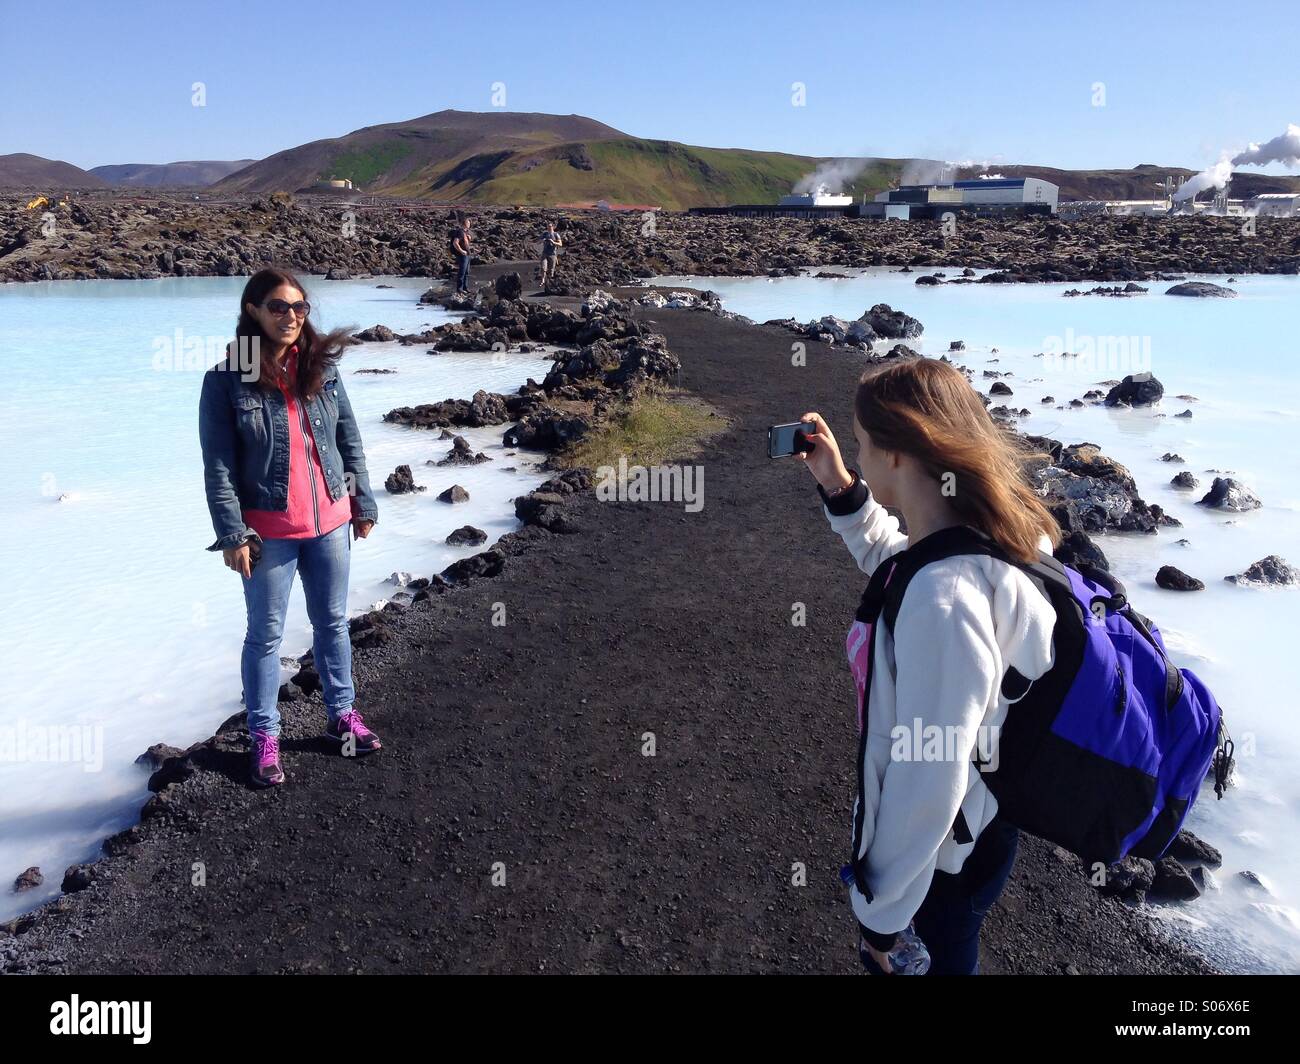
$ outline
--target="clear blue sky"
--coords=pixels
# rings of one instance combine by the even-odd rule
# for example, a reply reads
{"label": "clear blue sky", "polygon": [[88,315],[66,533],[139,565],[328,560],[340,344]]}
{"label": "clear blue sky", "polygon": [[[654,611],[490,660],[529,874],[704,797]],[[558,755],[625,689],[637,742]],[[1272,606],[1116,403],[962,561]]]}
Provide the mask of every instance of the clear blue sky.
{"label": "clear blue sky", "polygon": [[[489,110],[493,82],[505,83],[507,110],[584,114],[635,135],[704,145],[749,147],[815,155],[919,156],[1084,167],[1125,167],[1144,162],[1197,167],[1217,160],[1220,150],[1269,139],[1300,119],[1300,3],[1263,0],[1246,4],[1080,0],[1070,4],[929,0],[923,3],[611,2],[464,0],[460,3],[351,0],[277,4],[244,0],[108,0],[37,3],[0,0],[0,24],[12,31],[0,73],[0,153],[28,152],[80,165],[258,157],[301,143],[448,108]],[[191,84],[206,83],[206,107],[191,106]],[[793,82],[806,84],[806,107],[791,106]],[[1105,85],[1105,106],[1092,106],[1097,81]]]}

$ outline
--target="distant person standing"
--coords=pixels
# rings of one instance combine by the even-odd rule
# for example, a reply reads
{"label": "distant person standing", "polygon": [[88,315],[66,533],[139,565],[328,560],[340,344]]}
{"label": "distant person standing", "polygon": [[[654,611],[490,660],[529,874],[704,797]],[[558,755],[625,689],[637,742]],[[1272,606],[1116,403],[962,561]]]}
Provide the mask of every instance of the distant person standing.
{"label": "distant person standing", "polygon": [[457,275],[456,294],[469,293],[471,242],[470,226],[469,221],[465,220],[458,231],[453,234],[452,249],[456,257],[457,267]]}
{"label": "distant person standing", "polygon": [[544,289],[549,280],[553,280],[556,272],[559,249],[563,247],[563,241],[556,229],[554,222],[548,222],[547,230],[542,239],[541,276],[541,283]]}

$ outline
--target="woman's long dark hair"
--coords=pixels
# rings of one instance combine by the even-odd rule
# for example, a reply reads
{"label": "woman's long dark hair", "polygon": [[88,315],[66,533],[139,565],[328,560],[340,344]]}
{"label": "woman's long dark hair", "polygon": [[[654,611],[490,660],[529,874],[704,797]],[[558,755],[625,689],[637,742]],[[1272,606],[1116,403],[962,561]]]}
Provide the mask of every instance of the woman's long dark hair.
{"label": "woman's long dark hair", "polygon": [[[296,379],[288,383],[291,391],[299,398],[311,398],[320,391],[325,370],[338,362],[349,341],[351,327],[339,328],[324,334],[317,332],[308,316],[303,322],[297,343],[298,350]],[[293,274],[285,270],[267,267],[258,271],[247,282],[240,299],[240,312],[236,328],[237,337],[258,338],[260,350],[274,342],[263,331],[259,323],[247,310],[247,304],[260,305],[270,292],[283,285],[296,289],[307,299],[307,290]],[[259,385],[265,389],[279,388],[284,384],[283,369],[273,358],[263,357],[259,359]]]}

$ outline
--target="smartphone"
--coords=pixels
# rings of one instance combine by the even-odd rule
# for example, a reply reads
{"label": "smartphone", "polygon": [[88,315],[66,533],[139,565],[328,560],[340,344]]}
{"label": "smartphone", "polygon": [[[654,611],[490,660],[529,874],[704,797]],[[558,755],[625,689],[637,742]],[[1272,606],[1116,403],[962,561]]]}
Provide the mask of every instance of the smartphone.
{"label": "smartphone", "polygon": [[796,453],[811,453],[815,448],[815,444],[807,438],[807,434],[817,432],[814,423],[802,422],[770,426],[768,430],[768,448],[769,458],[791,457]]}

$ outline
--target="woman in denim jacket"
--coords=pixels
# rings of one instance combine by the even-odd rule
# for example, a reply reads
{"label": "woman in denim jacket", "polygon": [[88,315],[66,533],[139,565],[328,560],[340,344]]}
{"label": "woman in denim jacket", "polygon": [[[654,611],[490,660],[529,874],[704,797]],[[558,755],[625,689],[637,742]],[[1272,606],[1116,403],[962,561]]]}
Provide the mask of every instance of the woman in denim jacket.
{"label": "woman in denim jacket", "polygon": [[251,780],[258,786],[273,786],[285,780],[279,757],[279,649],[293,576],[299,572],[314,635],[313,656],[329,717],[326,733],[348,756],[380,750],[381,743],[355,710],[347,604],[350,552],[349,525],[357,538],[367,538],[378,516],[369,482],[360,434],[337,367],[347,331],[319,335],[308,319],[311,308],[302,285],[288,272],[264,268],[251,278],[243,291],[236,338],[223,362],[205,373],[200,400],[200,435],[207,501],[217,538],[208,549],[222,551],[225,564],[242,575],[249,622],[240,662],[251,747]]}

